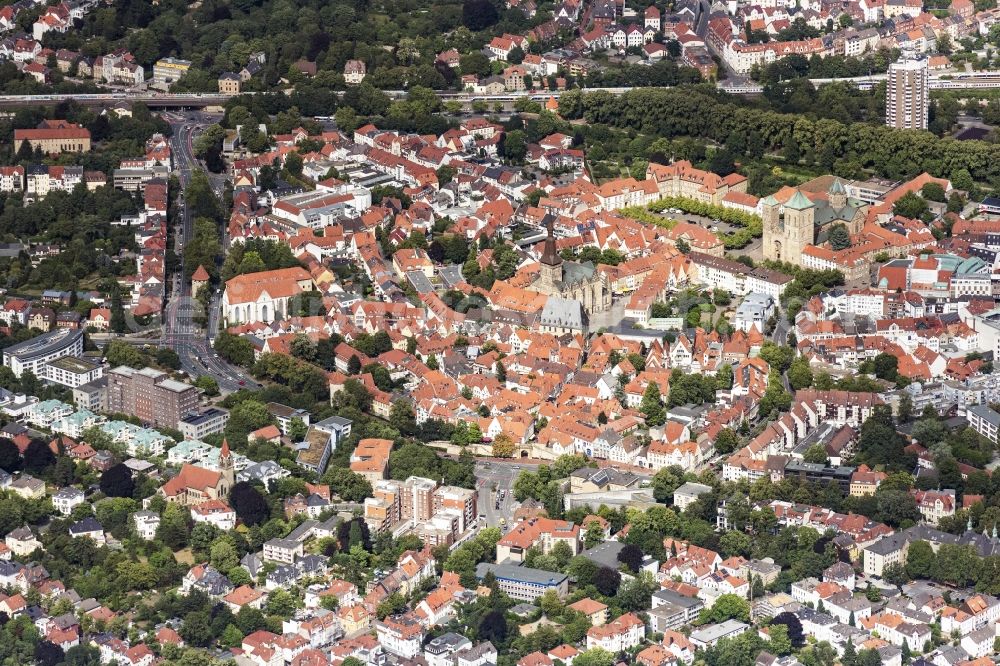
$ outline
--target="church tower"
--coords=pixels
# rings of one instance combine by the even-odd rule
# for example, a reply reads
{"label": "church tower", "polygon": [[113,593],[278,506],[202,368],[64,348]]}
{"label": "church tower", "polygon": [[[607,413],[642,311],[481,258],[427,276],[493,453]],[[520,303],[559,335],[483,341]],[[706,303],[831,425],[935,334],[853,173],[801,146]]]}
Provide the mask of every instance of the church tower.
{"label": "church tower", "polygon": [[839,178],[836,177],[828,192],[830,206],[835,210],[839,210],[844,208],[847,202],[847,192]]}
{"label": "church tower", "polygon": [[219,497],[224,498],[228,496],[235,482],[234,475],[234,463],[227,439],[224,439],[221,449],[219,460],[219,465],[221,472],[221,477],[218,490]]}
{"label": "church tower", "polygon": [[814,228],[815,206],[799,189],[784,206],[784,256],[782,260],[797,266],[801,264],[801,254],[803,249],[814,242]]}
{"label": "church tower", "polygon": [[782,261],[784,246],[783,239],[783,226],[779,211],[780,205],[773,195],[769,195],[761,201],[761,215],[763,223],[763,253],[766,260]]}
{"label": "church tower", "polygon": [[556,248],[553,219],[549,218],[547,226],[547,235],[541,260],[541,271],[539,281],[539,285],[542,291],[550,294],[556,291],[556,285],[562,282],[562,259]]}

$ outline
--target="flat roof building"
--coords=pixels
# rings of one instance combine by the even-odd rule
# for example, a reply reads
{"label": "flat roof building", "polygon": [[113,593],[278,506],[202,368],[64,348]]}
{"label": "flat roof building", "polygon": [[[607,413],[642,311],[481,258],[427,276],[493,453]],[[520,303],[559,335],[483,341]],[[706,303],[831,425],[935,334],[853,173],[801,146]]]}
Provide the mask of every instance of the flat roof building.
{"label": "flat roof building", "polygon": [[102,375],[100,378],[82,385],[73,388],[73,401],[79,409],[83,409],[95,412],[106,412],[108,407],[107,400],[107,377]]}
{"label": "flat roof building", "polygon": [[80,357],[83,353],[83,333],[81,329],[60,328],[7,348],[3,352],[3,363],[12,370],[15,376],[20,377],[27,370],[37,377],[44,378],[44,365],[63,357]]}
{"label": "flat roof building", "polygon": [[926,130],[928,126],[929,96],[929,81],[928,60],[921,58],[890,63],[887,75],[886,96],[886,126],[897,129],[907,129]]}
{"label": "flat roof building", "polygon": [[108,373],[108,401],[109,411],[132,415],[147,423],[162,427],[177,428],[182,418],[197,409],[199,389],[191,385],[171,379],[166,373],[152,368],[145,368],[138,370],[125,366],[119,366]]}
{"label": "flat roof building", "polygon": [[208,435],[223,432],[229,419],[229,412],[223,409],[212,407],[201,412],[192,412],[183,416],[178,424],[178,428],[187,440],[201,440]]}
{"label": "flat roof building", "polygon": [[103,377],[104,367],[100,364],[86,359],[73,356],[63,356],[44,365],[42,378],[48,381],[72,388],[76,388]]}
{"label": "flat roof building", "polygon": [[678,511],[682,511],[697,500],[700,496],[711,492],[712,488],[708,485],[692,482],[686,482],[680,486],[674,491],[673,498],[674,505]]}
{"label": "flat roof building", "polygon": [[849,491],[851,480],[856,468],[848,466],[833,467],[817,463],[811,463],[793,460],[786,464],[784,474],[785,478],[796,477],[802,481],[806,481],[824,484],[832,481],[838,484],[845,492]]}
{"label": "flat roof building", "polygon": [[476,576],[480,579],[484,578],[487,573],[492,573],[496,579],[500,589],[513,599],[525,601],[533,601],[550,589],[554,589],[561,598],[568,593],[568,577],[564,574],[537,569],[506,564],[480,563],[476,568]]}
{"label": "flat roof building", "polygon": [[188,60],[179,59],[171,57],[162,58],[154,63],[153,70],[152,82],[169,88],[172,84],[177,82],[189,69],[192,63]]}
{"label": "flat roof building", "polygon": [[298,444],[298,453],[296,457],[296,463],[318,474],[322,474],[326,467],[333,448],[333,437],[330,432],[321,429],[315,426],[310,426],[303,441]]}
{"label": "flat roof building", "polygon": [[749,628],[748,624],[732,619],[720,623],[701,627],[692,631],[689,638],[692,643],[696,648],[701,649],[713,646],[720,640],[724,638],[732,638],[746,632]]}
{"label": "flat roof building", "polygon": [[967,408],[966,417],[970,425],[975,431],[995,444],[1000,440],[1000,414],[987,405],[974,405]]}

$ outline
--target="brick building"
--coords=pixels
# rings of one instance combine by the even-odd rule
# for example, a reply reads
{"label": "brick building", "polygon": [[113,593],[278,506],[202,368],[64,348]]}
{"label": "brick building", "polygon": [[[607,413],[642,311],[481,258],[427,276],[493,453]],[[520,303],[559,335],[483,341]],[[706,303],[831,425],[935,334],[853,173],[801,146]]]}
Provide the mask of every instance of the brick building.
{"label": "brick building", "polygon": [[146,423],[162,427],[177,428],[180,421],[187,414],[197,409],[199,391],[193,386],[171,379],[166,373],[150,368],[138,370],[121,365],[108,373],[108,401],[109,411],[135,416]]}

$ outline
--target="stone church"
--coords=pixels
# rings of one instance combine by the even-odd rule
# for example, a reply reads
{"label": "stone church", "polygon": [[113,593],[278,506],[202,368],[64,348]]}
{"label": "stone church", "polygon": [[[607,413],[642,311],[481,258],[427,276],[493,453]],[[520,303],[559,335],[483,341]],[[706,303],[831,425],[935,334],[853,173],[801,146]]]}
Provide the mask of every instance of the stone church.
{"label": "stone church", "polygon": [[174,502],[186,506],[193,506],[211,500],[226,500],[235,482],[235,464],[227,441],[224,438],[219,458],[218,470],[210,469],[191,464],[184,464],[178,474],[166,482],[158,491],[168,502]]}
{"label": "stone church", "polygon": [[763,254],[765,259],[787,262],[799,266],[803,249],[809,245],[819,245],[827,241],[831,227],[842,223],[851,235],[859,233],[864,224],[868,206],[863,202],[848,197],[846,190],[839,179],[835,179],[826,192],[811,192],[811,197],[803,193],[803,188],[796,188],[790,198],[782,205],[774,195],[770,195],[761,201],[763,224]]}
{"label": "stone church", "polygon": [[611,292],[603,274],[599,272],[592,262],[581,262],[564,261],[557,251],[551,219],[548,224],[548,233],[540,263],[541,267],[540,275],[536,281],[532,283],[529,289],[550,296],[555,296],[579,302],[587,314],[609,310],[611,303]]}

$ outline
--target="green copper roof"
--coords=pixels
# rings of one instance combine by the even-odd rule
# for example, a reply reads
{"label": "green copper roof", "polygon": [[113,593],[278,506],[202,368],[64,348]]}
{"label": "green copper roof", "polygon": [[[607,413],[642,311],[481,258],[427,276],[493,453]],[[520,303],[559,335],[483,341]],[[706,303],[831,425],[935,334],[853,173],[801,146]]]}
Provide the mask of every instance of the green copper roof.
{"label": "green copper roof", "polygon": [[772,194],[764,198],[761,203],[766,206],[774,206],[778,205],[778,202]]}
{"label": "green copper roof", "polygon": [[842,183],[839,178],[836,178],[830,188],[829,193],[832,194],[845,194],[846,191]]}
{"label": "green copper roof", "polygon": [[795,194],[785,205],[785,207],[795,210],[802,210],[813,207],[813,203],[798,189]]}

